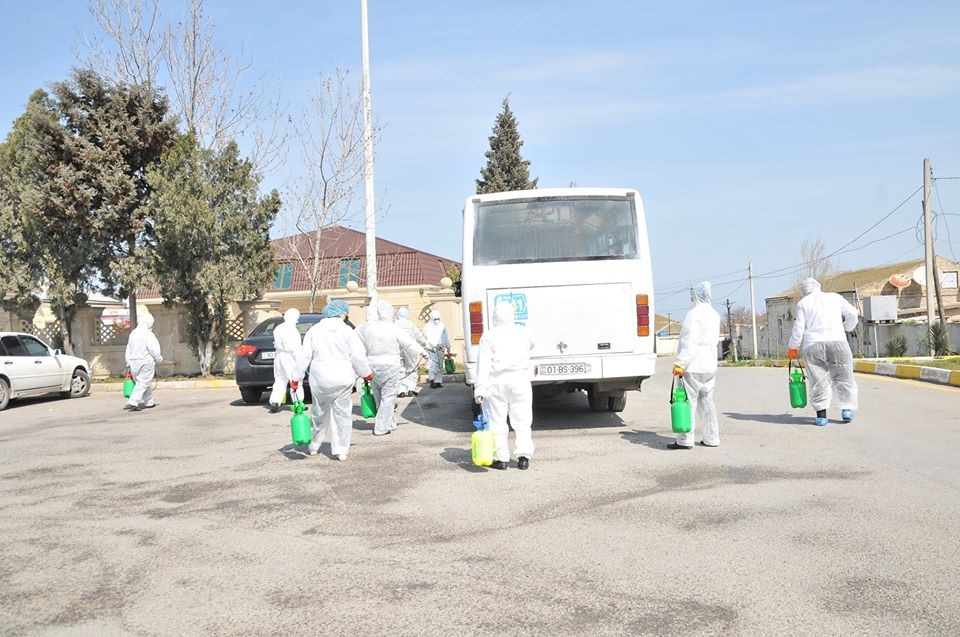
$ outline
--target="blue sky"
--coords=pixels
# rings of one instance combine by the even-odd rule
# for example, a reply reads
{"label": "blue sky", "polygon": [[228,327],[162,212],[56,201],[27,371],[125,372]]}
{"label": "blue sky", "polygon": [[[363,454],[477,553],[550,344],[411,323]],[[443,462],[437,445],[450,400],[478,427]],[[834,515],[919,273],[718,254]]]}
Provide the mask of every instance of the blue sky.
{"label": "blue sky", "polygon": [[[707,276],[716,282],[715,301],[749,305],[748,287],[740,284],[749,260],[761,274],[796,264],[803,239],[821,237],[830,251],[840,248],[898,205],[922,183],[922,158],[930,157],[937,177],[960,177],[960,40],[956,36],[960,7],[956,2],[685,2],[456,2],[369,0],[373,107],[384,129],[377,149],[376,188],[378,203],[389,208],[377,225],[380,236],[450,258],[460,258],[461,210],[483,163],[489,132],[504,96],[508,93],[525,143],[523,151],[542,187],[569,185],[635,187],[642,193],[647,211],[659,312],[680,314],[689,303],[679,288]],[[206,0],[219,38],[236,51],[242,42],[260,71],[273,76],[294,109],[320,73],[332,73],[338,64],[359,72],[359,1],[270,2]],[[3,56],[0,133],[5,135],[32,90],[65,77],[74,64],[78,28],[92,28],[83,1],[23,3],[4,0],[1,17],[8,28],[0,45]],[[912,230],[837,257],[842,270],[923,256]],[[911,228],[921,211],[919,194],[850,248]],[[945,216],[938,221],[938,253],[960,253],[960,216]],[[938,181],[934,208],[960,215],[960,179]],[[757,301],[793,284],[793,275],[757,279]],[[172,18],[181,12],[181,1],[163,0],[163,11]]]}

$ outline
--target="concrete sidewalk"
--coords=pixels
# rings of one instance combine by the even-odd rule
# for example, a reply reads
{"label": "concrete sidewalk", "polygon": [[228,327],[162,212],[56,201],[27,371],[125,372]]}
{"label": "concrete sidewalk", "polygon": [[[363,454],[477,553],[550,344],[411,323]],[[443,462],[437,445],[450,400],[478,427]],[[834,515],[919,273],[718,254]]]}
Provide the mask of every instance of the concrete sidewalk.
{"label": "concrete sidewalk", "polygon": [[[956,387],[960,387],[960,370],[954,370],[916,365],[893,363],[882,361],[855,359],[854,364],[854,371],[859,373],[880,375],[913,380],[917,380]],[[754,367],[787,367],[787,360],[778,359],[768,363],[761,361],[754,361]],[[724,367],[735,367],[721,362],[720,365]]]}

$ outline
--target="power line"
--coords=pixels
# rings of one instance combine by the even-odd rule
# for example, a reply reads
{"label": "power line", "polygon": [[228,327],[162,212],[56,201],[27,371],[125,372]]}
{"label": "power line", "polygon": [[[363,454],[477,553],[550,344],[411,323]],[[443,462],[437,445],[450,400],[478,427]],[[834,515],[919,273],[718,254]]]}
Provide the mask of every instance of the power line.
{"label": "power line", "polygon": [[[945,218],[943,222],[947,232],[947,239],[951,254],[955,262],[958,260],[953,248],[953,244],[949,224]],[[936,195],[939,208],[937,218],[944,216],[943,209],[943,205],[940,196],[939,189],[934,182],[933,187],[934,192]]]}
{"label": "power line", "polygon": [[867,234],[895,213],[915,196],[919,192],[924,188],[921,185],[899,204],[894,208],[883,216],[876,222],[853,239],[849,241],[833,252],[825,256],[808,263],[780,268],[756,275],[755,278],[777,278],[798,272],[812,265],[826,260],[838,255],[861,249],[871,244],[850,250],[844,250]]}

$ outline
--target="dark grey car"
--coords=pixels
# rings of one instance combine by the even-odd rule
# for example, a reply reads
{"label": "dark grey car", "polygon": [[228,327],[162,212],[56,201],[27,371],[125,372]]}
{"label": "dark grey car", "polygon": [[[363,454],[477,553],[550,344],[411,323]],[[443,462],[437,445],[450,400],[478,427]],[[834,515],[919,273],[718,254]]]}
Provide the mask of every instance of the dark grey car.
{"label": "dark grey car", "polygon": [[[235,378],[243,399],[246,403],[259,403],[264,392],[271,390],[274,381],[273,364],[275,354],[273,330],[284,321],[282,317],[274,317],[261,322],[236,348]],[[297,326],[302,338],[310,328],[323,318],[320,314],[305,313],[300,316]],[[309,386],[306,378],[304,378],[305,399],[309,400]]]}

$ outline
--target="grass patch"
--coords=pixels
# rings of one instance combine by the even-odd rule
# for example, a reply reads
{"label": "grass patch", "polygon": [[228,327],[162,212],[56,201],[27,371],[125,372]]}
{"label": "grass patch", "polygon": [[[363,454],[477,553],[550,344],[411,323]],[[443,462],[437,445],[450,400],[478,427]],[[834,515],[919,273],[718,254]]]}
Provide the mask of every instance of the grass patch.
{"label": "grass patch", "polygon": [[899,364],[919,365],[920,366],[954,370],[960,370],[960,357],[950,357],[952,358],[947,358],[928,360],[907,360],[895,361]]}

